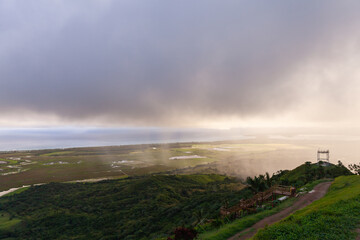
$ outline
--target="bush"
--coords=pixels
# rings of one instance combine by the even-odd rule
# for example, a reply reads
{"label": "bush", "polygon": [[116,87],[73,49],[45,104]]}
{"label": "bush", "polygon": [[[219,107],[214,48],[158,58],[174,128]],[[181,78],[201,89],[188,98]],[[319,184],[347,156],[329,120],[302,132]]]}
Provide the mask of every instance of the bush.
{"label": "bush", "polygon": [[169,237],[168,240],[192,240],[196,238],[197,236],[198,235],[196,230],[194,229],[190,229],[183,227],[179,227],[174,231],[175,237],[173,238]]}

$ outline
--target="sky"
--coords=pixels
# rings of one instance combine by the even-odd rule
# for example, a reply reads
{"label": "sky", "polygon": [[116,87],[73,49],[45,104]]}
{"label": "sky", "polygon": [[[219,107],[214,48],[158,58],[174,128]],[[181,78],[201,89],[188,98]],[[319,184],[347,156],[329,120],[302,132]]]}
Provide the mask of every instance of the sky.
{"label": "sky", "polygon": [[360,1],[350,1],[236,0],[221,1],[207,0],[142,1],[134,0],[61,0],[0,0],[0,128],[104,127],[139,127],[214,128],[219,129],[257,127],[360,127]]}

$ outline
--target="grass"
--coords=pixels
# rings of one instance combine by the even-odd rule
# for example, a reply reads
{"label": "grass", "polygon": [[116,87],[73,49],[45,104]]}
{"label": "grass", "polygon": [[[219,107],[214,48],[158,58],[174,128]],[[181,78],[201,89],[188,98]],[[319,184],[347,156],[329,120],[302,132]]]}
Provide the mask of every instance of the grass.
{"label": "grass", "polygon": [[[193,174],[195,175],[180,175],[176,176],[177,178],[182,179],[190,179],[198,183],[205,184],[212,182],[221,181],[225,181],[223,180],[227,177],[223,175],[217,175],[213,174],[209,175],[197,174]],[[238,183],[237,183],[238,185],[240,184]],[[241,183],[240,185],[242,185]]]}
{"label": "grass", "polygon": [[7,196],[10,196],[21,193],[22,192],[28,189],[30,187],[25,187],[21,188],[16,190],[17,191],[11,192],[1,197]]}
{"label": "grass", "polygon": [[19,162],[17,160],[13,160],[9,159],[0,158],[0,161],[4,161],[8,163],[9,164],[16,164]]}
{"label": "grass", "polygon": [[218,229],[210,231],[200,234],[199,239],[204,240],[221,240],[226,239],[232,236],[241,231],[250,227],[257,222],[268,216],[272,215],[292,205],[296,199],[292,198],[285,201],[274,208],[269,210],[265,210],[261,212],[251,215],[242,218],[234,221],[234,222],[224,225]]}
{"label": "grass", "polygon": [[168,166],[177,168],[190,167],[195,166],[200,164],[209,163],[216,161],[215,159],[205,158],[196,158],[192,159],[188,159],[174,160],[170,160],[167,163]]}
{"label": "grass", "polygon": [[125,179],[129,177],[128,175],[121,175],[123,176],[118,176],[106,178],[100,178],[86,179],[82,179],[69,181],[63,182],[66,183],[77,183],[82,182],[87,183],[98,182],[106,180],[116,180]]}
{"label": "grass", "polygon": [[15,226],[19,223],[21,222],[21,220],[16,218],[11,218],[9,214],[4,212],[0,212],[0,231],[4,231],[9,230]]}
{"label": "grass", "polygon": [[333,179],[318,179],[320,180],[316,180],[305,185],[301,188],[299,189],[304,189],[301,191],[311,191],[314,187],[320,183],[326,182],[333,181]]}
{"label": "grass", "polygon": [[42,156],[54,156],[65,155],[73,153],[73,151],[55,151],[57,152],[45,153],[47,154],[42,154]]}
{"label": "grass", "polygon": [[331,186],[328,193],[321,199],[300,210],[281,221],[265,228],[259,231],[253,238],[255,240],[265,240],[277,239],[281,240],[310,239],[355,239],[356,234],[353,232],[360,225],[360,176],[342,176],[337,178]]}

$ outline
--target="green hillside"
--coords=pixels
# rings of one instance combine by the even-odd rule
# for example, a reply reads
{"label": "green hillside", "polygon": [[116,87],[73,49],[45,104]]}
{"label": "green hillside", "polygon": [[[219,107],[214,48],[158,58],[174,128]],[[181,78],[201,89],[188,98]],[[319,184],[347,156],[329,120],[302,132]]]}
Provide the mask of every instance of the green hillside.
{"label": "green hillside", "polygon": [[290,185],[300,187],[307,183],[314,181],[318,179],[327,178],[334,178],[339,176],[348,175],[352,175],[349,169],[348,169],[340,163],[336,165],[332,164],[328,166],[322,166],[316,163],[311,164],[310,162],[305,162],[307,163],[303,164],[292,170],[279,171],[277,175],[273,176],[273,181],[276,181],[284,185]]}
{"label": "green hillside", "polygon": [[[332,164],[328,166],[324,167],[307,162],[292,170],[287,170],[279,171],[268,180],[267,181],[266,176],[262,175],[253,178],[248,181],[251,189],[263,191],[272,185],[280,184],[285,185],[290,185],[298,187],[298,191],[310,190],[317,184],[324,181],[330,181],[324,178],[334,178],[343,175],[352,175],[352,173],[345,167],[341,164],[336,165]],[[259,212],[235,220],[229,223],[223,225],[217,229],[211,229],[201,233],[200,238],[205,240],[219,240],[226,239],[251,226],[262,219],[279,211],[291,205],[296,199],[290,199],[271,209],[259,209]]]}
{"label": "green hillside", "polygon": [[321,199],[281,221],[266,228],[258,232],[253,239],[260,240],[267,240],[276,239],[280,240],[305,239],[355,239],[354,229],[359,228],[360,220],[360,176],[343,176],[337,178],[331,186],[329,192]]}
{"label": "green hillside", "polygon": [[[249,187],[245,187],[239,180],[221,175],[149,175],[91,183],[52,183],[39,186],[33,186],[13,194],[0,198],[0,238],[25,239],[123,239],[127,240],[156,239],[165,239],[179,226],[196,227],[202,239],[221,239],[225,236],[229,237],[241,230],[250,226],[261,219],[278,211],[292,204],[293,199],[288,200],[274,208],[271,204],[265,207],[260,206],[256,209],[257,213],[247,213],[240,219],[231,218],[219,219],[219,208],[224,205],[233,206],[241,199],[252,197],[257,191],[263,191],[275,184],[289,184],[309,188],[325,178],[351,174],[342,164],[323,167],[316,164],[306,163],[290,171],[280,171],[272,176],[262,175],[248,181]],[[350,181],[343,186],[352,186],[355,182]],[[331,191],[338,189],[333,187]]]}
{"label": "green hillside", "polygon": [[220,175],[180,175],[176,176],[158,175],[105,181],[96,183],[52,183],[40,186],[32,187],[23,192],[0,199],[0,214],[5,217],[0,218],[0,238],[11,237],[22,239],[151,239],[168,236],[178,226],[190,226],[196,223],[200,213],[210,219],[218,217],[220,207],[226,199],[232,204],[253,194],[249,189],[240,190],[244,187],[238,180]]}

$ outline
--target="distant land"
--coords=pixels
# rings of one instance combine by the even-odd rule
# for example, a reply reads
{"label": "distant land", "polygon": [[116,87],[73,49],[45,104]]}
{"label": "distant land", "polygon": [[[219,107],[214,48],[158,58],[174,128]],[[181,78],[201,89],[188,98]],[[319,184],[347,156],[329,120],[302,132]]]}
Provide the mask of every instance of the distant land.
{"label": "distant land", "polygon": [[327,144],[335,141],[339,142],[360,141],[360,132],[355,129],[351,131],[345,129],[340,132],[330,129],[292,128],[273,129],[261,128],[216,129],[184,128],[157,128],[153,127],[135,128],[96,128],[65,127],[61,128],[0,128],[0,151],[27,150],[52,149],[83,147],[113,146],[143,144],[167,143],[186,142],[205,142],[231,140],[238,140],[257,139],[259,143],[270,140],[307,141],[318,141],[314,144]]}
{"label": "distant land", "polygon": [[[6,151],[0,152],[0,192],[8,189],[25,185],[42,183],[71,181],[91,179],[114,178],[129,176],[158,173],[186,174],[224,174],[242,179],[267,172],[274,173],[279,169],[291,169],[307,161],[316,162],[316,151],[320,148],[330,149],[330,162],[335,163],[340,159],[345,166],[356,161],[359,154],[358,141],[336,140],[331,139],[325,140],[321,139],[291,138],[284,139],[280,138],[259,137],[246,139],[227,141],[201,142],[163,143],[124,145],[97,147],[61,148],[36,150]],[[63,139],[59,133],[59,140]],[[29,142],[31,138],[29,133]]]}

